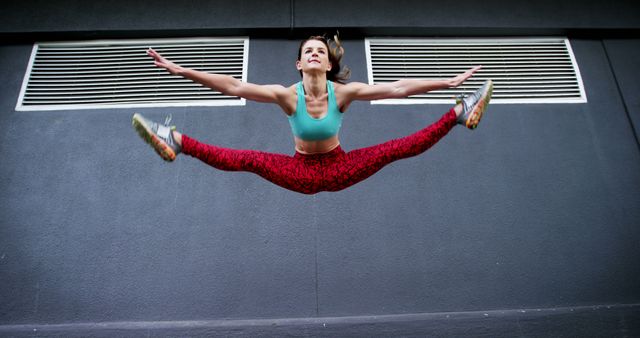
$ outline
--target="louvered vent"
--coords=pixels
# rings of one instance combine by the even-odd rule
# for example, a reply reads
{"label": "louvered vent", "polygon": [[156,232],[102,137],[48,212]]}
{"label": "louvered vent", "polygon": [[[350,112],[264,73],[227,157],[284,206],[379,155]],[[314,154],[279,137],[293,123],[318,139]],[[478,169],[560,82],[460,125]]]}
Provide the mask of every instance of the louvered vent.
{"label": "louvered vent", "polygon": [[234,105],[243,104],[244,100],[237,97],[226,96],[181,77],[170,75],[166,70],[155,67],[152,60],[146,53],[147,48],[152,47],[168,59],[182,66],[207,72],[230,75],[245,82],[248,50],[248,39],[244,38],[212,39],[144,40],[122,40],[67,43],[41,43],[34,46],[30,64],[24,82],[17,109],[22,110],[74,109],[97,108],[153,106],[214,105]]}
{"label": "louvered vent", "polygon": [[401,100],[382,100],[377,103],[451,103],[457,93],[469,93],[479,87],[484,80],[491,79],[495,82],[492,103],[544,103],[587,102],[579,71],[568,40],[563,38],[532,38],[508,39],[366,39],[369,73],[369,83],[374,84],[384,83],[406,78],[439,79],[452,77],[461,73],[475,65],[483,65],[482,70],[458,88],[439,90]]}

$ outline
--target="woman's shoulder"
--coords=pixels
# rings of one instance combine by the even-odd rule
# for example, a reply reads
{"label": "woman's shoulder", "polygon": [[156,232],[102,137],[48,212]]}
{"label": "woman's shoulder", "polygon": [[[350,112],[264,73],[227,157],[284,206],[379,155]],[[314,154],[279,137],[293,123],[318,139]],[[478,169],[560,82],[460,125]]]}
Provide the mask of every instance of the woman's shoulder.
{"label": "woman's shoulder", "polygon": [[361,88],[364,87],[368,86],[367,84],[360,82],[353,82],[343,83],[333,82],[334,90],[336,93],[343,94],[347,94],[355,92]]}
{"label": "woman's shoulder", "polygon": [[293,84],[289,86],[281,85],[274,85],[274,90],[275,88],[278,95],[278,96],[283,97],[287,97],[291,95],[296,95],[296,88],[297,84]]}
{"label": "woman's shoulder", "polygon": [[353,82],[343,83],[333,82],[335,99],[340,111],[344,113],[348,108],[353,100],[355,95],[362,86],[366,86],[366,84],[359,82]]}
{"label": "woman's shoulder", "polygon": [[337,87],[344,88],[349,88],[363,86],[367,86],[368,84],[361,82],[356,81],[352,81],[352,82],[343,83],[337,82],[333,82],[334,87],[339,88]]}

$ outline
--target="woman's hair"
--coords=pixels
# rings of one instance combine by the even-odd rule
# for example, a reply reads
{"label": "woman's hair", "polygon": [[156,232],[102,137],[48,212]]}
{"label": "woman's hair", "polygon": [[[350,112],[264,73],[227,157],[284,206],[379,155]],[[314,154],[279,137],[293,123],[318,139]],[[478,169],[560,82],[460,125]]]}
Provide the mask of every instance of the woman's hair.
{"label": "woman's hair", "polygon": [[[332,69],[327,72],[327,79],[336,82],[344,84],[350,76],[350,69],[340,63],[344,54],[344,49],[341,44],[337,34],[336,33],[333,40],[324,36],[312,36],[301,42],[299,48],[297,60],[300,61],[302,56],[302,49],[305,43],[311,40],[315,40],[323,42],[327,46],[329,61],[332,65]],[[302,71],[300,71],[301,77],[302,75]]]}

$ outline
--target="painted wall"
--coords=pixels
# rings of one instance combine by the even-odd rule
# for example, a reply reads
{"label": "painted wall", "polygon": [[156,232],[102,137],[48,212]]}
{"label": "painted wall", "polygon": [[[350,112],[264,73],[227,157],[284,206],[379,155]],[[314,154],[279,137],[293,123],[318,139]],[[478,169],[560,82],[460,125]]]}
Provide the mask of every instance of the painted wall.
{"label": "painted wall", "polygon": [[640,97],[635,94],[640,84],[635,74],[636,70],[640,69],[640,40],[636,39],[607,39],[603,41],[608,57],[617,83],[619,87],[620,95],[623,99],[630,123],[634,128],[636,140],[640,134]]}
{"label": "painted wall", "polygon": [[[17,112],[13,110],[26,64],[31,46],[2,47],[3,88],[1,193],[2,259],[2,323],[19,323],[257,317],[293,317],[450,311],[635,302],[639,301],[637,263],[640,167],[638,148],[600,41],[572,40],[590,100],[585,104],[493,105],[480,129],[472,132],[458,127],[425,155],[390,165],[368,180],[345,191],[306,196],[280,189],[251,174],[219,172],[185,156],[172,164],[164,164],[129,127],[132,110]],[[293,153],[286,118],[273,106],[250,102],[243,107],[145,109],[141,111],[157,118],[171,112],[182,130],[205,141],[229,147]],[[403,136],[437,119],[446,106],[383,106],[355,103],[345,118],[342,142],[348,150]],[[249,81],[264,83],[296,81],[297,75],[289,60],[278,58],[272,50],[295,50],[296,42],[251,39]],[[357,81],[365,78],[363,41],[347,41],[348,59]]]}
{"label": "painted wall", "polygon": [[499,0],[446,2],[431,0],[356,0],[352,1],[326,0],[321,3],[308,0],[235,0],[191,0],[187,2],[160,0],[146,0],[130,1],[122,0],[100,1],[65,0],[22,0],[6,2],[0,15],[0,36],[4,41],[15,40],[69,38],[125,36],[155,36],[182,35],[186,29],[192,34],[213,35],[248,34],[270,37],[274,34],[299,36],[320,30],[337,28],[353,36],[358,34],[393,35],[492,35],[553,34],[612,35],[637,35],[640,30],[640,5],[632,0],[582,0],[579,5],[549,0],[528,1],[524,0],[503,1]]}

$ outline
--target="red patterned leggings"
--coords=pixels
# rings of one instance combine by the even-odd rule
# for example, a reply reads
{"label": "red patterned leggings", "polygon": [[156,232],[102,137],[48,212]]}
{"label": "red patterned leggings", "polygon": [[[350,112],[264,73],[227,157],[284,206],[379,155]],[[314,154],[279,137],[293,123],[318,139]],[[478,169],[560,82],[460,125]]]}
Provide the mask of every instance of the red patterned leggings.
{"label": "red patterned leggings", "polygon": [[437,122],[411,135],[366,148],[357,149],[346,153],[339,147],[327,153],[306,155],[297,153],[293,156],[250,150],[237,150],[218,147],[201,143],[185,135],[182,136],[183,153],[197,158],[218,169],[228,171],[245,171],[254,173],[281,187],[301,193],[308,194],[314,194],[323,191],[339,191],[366,179],[391,162],[423,153],[450,131],[456,124],[456,116],[453,108]]}

